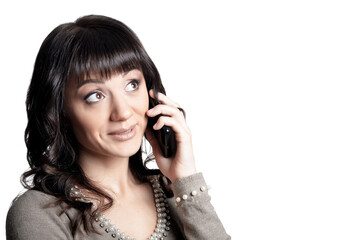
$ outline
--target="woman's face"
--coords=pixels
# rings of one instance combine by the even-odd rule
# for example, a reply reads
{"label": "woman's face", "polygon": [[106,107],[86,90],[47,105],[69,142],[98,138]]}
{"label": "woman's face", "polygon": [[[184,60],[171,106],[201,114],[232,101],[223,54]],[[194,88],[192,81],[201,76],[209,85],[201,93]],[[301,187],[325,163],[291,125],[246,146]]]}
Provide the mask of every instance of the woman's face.
{"label": "woman's face", "polygon": [[120,74],[114,74],[111,78],[106,80],[98,78],[94,76],[77,85],[73,81],[66,87],[65,100],[66,111],[69,118],[75,135],[80,145],[80,154],[83,150],[88,154],[96,156],[119,157],[129,157],[134,154],[139,150],[147,123],[146,111],[148,110],[149,102],[145,79],[141,71],[136,69]]}

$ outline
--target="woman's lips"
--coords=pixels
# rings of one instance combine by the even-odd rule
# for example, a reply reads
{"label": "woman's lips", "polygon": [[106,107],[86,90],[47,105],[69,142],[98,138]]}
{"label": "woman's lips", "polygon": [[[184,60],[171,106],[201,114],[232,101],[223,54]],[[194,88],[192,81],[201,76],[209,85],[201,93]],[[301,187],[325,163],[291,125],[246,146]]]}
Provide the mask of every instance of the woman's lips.
{"label": "woman's lips", "polygon": [[125,141],[130,139],[134,137],[136,133],[136,125],[134,125],[127,129],[122,129],[114,131],[108,134],[112,137],[112,138],[121,141]]}

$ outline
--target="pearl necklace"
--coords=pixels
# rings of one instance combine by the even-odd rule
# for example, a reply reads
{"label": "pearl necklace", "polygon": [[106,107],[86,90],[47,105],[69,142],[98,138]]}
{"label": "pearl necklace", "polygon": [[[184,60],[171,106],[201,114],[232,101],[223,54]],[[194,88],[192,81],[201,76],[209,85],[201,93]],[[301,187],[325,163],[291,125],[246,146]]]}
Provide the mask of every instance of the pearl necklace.
{"label": "pearl necklace", "polygon": [[[159,176],[152,176],[150,179],[152,186],[157,212],[157,222],[156,227],[154,231],[151,236],[145,240],[164,240],[168,235],[170,228],[170,218],[167,200],[166,195],[160,185],[159,180]],[[111,224],[111,222],[103,213],[98,217],[96,216],[95,220],[99,225],[102,228],[108,233],[116,240],[137,240],[131,237],[120,231],[120,229],[116,228],[115,224]],[[75,197],[75,201],[90,202],[77,186],[74,186],[71,190],[71,196]],[[97,216],[100,213],[96,213]],[[95,205],[92,206],[95,207]]]}

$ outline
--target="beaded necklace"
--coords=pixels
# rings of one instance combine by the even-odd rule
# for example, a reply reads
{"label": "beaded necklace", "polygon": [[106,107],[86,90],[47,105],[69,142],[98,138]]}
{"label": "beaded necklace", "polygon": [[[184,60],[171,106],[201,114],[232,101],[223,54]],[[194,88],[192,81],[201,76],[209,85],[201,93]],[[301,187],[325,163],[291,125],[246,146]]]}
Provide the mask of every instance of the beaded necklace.
{"label": "beaded necklace", "polygon": [[[170,218],[167,200],[166,195],[160,185],[159,180],[159,176],[153,176],[149,179],[152,186],[157,212],[157,223],[154,232],[145,240],[165,240],[168,235],[170,228]],[[99,216],[99,213],[96,213],[95,220],[104,231],[111,235],[114,239],[119,240],[137,240],[127,235],[114,225],[110,223],[112,222],[103,214]],[[71,196],[75,197],[75,201],[90,202],[76,185],[71,188]],[[92,206],[95,207],[95,205]]]}

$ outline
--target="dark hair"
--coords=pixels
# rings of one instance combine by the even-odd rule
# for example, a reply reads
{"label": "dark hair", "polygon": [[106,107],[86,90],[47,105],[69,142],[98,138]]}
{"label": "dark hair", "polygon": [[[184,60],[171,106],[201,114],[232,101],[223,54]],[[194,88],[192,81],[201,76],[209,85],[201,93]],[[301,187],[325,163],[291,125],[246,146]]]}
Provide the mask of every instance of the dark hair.
{"label": "dark hair", "polygon": [[[158,71],[151,59],[146,52],[140,41],[132,30],[122,23],[114,19],[104,16],[90,15],[79,18],[73,23],[62,24],[55,28],[46,38],[41,46],[35,62],[34,70],[27,95],[26,104],[28,122],[25,132],[25,140],[27,148],[27,158],[31,169],[24,173],[21,179],[24,187],[41,191],[54,196],[60,201],[65,201],[69,207],[74,207],[80,210],[81,214],[73,224],[73,233],[82,221],[86,231],[94,228],[89,220],[93,217],[91,213],[91,204],[77,201],[70,195],[70,189],[75,184],[83,187],[100,197],[109,201],[106,205],[99,207],[101,212],[112,206],[113,199],[100,189],[94,186],[83,172],[77,161],[78,155],[78,144],[70,125],[64,107],[64,97],[65,87],[68,81],[82,81],[91,74],[98,74],[102,77],[109,78],[112,74],[125,72],[134,69],[138,69],[143,73],[148,90],[153,89],[157,92],[165,93]],[[134,176],[144,182],[147,175],[160,174],[159,170],[151,170],[146,168],[143,162],[141,148],[137,153],[130,157],[129,166]],[[156,104],[154,100],[149,98],[150,108]]]}

